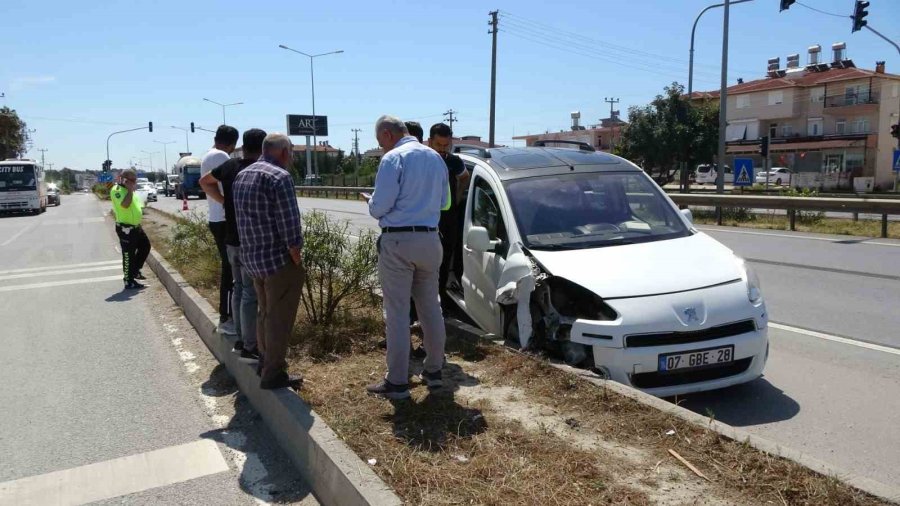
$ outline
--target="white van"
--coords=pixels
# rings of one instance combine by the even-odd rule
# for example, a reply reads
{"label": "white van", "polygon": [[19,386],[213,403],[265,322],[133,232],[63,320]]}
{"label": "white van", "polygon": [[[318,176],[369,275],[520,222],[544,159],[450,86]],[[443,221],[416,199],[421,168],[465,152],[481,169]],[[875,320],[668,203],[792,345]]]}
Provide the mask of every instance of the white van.
{"label": "white van", "polygon": [[[717,176],[717,166],[714,164],[702,164],[697,166],[694,176],[695,176],[695,184],[715,184]],[[724,168],[725,170],[724,181],[730,184],[733,180],[733,173],[731,168],[726,164]]]}

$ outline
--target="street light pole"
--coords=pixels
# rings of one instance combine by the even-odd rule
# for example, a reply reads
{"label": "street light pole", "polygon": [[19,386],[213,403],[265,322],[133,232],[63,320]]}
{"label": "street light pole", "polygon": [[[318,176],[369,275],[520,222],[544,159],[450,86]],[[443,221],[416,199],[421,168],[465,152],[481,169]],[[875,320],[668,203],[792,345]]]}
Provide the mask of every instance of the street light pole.
{"label": "street light pole", "polygon": [[[118,134],[148,129],[148,127],[142,127],[120,131],[114,132],[109,135],[106,142],[106,161],[110,160],[109,148],[109,144],[111,137]],[[111,169],[111,163],[110,165],[110,171]],[[152,122],[151,124],[150,126],[152,126]],[[150,130],[152,131],[152,127]]]}
{"label": "street light pole", "polygon": [[[317,147],[317,123],[316,125],[314,74],[313,60],[318,57],[335,54],[339,54],[345,51],[340,50],[317,54],[312,55],[286,46],[282,44],[277,47],[308,57],[310,61],[311,89],[312,101],[312,114],[314,118],[313,141],[314,147]],[[318,177],[317,156],[313,156],[313,174]],[[309,149],[307,149],[307,160],[309,160],[310,154]]]}
{"label": "street light pole", "polygon": [[232,103],[228,104],[224,104],[211,100],[207,98],[203,98],[203,100],[217,105],[221,106],[222,110],[223,120],[223,125],[226,124],[225,112],[225,108],[230,106],[241,105],[244,103],[242,102]]}
{"label": "street light pole", "polygon": [[188,129],[175,126],[171,126],[171,128],[181,130],[185,132],[186,150],[187,153],[190,153],[188,138]]}
{"label": "street light pole", "polygon": [[[723,27],[722,62],[720,88],[719,130],[718,149],[718,158],[716,184],[717,189],[717,193],[724,193],[724,169],[726,149],[725,141],[727,121],[727,76],[728,54],[729,19],[730,5],[730,0],[724,0]],[[721,224],[721,207],[718,208],[717,224]]]}
{"label": "street light pole", "polygon": [[153,154],[157,154],[160,152],[150,152],[145,150],[141,150],[141,152],[147,154],[149,159],[150,172],[153,172],[152,156]]}
{"label": "street light pole", "polygon": [[155,140],[153,142],[158,143],[163,145],[164,159],[164,173],[167,174],[169,173],[169,169],[167,159],[167,145],[170,144],[175,143],[175,141],[170,141],[166,142]]}

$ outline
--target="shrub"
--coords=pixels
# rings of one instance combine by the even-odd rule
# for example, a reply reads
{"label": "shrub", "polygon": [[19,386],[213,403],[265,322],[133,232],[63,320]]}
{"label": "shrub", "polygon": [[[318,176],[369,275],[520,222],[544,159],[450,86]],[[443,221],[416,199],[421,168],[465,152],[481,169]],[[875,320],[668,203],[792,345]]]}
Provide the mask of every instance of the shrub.
{"label": "shrub", "polygon": [[218,282],[220,265],[220,261],[214,238],[209,230],[206,218],[196,212],[192,212],[184,218],[177,220],[172,230],[169,242],[170,253],[169,258],[183,273],[186,269],[192,271],[192,277],[202,286],[215,286]]}
{"label": "shrub", "polygon": [[354,240],[349,233],[349,220],[332,220],[324,212],[312,211],[303,214],[304,243],[303,256],[306,275],[301,299],[307,320],[314,325],[328,326],[334,323],[337,316],[370,306],[377,285],[377,258],[375,233],[368,230],[363,232]]}

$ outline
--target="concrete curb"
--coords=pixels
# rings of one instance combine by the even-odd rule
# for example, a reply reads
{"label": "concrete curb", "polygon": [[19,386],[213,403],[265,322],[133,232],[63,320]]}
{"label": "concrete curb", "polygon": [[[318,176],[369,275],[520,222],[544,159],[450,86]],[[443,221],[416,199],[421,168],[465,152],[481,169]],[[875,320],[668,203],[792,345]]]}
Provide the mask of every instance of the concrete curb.
{"label": "concrete curb", "polygon": [[[846,471],[796,450],[724,423],[709,418],[626,385],[612,381],[602,379],[590,371],[575,368],[559,363],[550,363],[556,368],[590,383],[610,390],[648,406],[681,419],[694,425],[711,430],[724,437],[738,442],[745,443],[762,452],[789,460],[820,474],[834,478],[850,486],[881,499],[894,503],[900,503],[900,487],[883,483]],[[479,329],[456,320],[448,320],[448,338],[460,338],[472,340],[484,339],[497,342],[492,335],[486,335]]]}
{"label": "concrete curb", "polygon": [[402,501],[328,426],[299,396],[287,389],[273,390],[260,390],[254,366],[240,362],[237,354],[231,352],[235,338],[216,334],[217,312],[182,276],[155,251],[151,251],[147,262],[213,354],[235,379],[240,389],[259,413],[286,453],[311,487],[317,499],[324,505],[401,505]]}

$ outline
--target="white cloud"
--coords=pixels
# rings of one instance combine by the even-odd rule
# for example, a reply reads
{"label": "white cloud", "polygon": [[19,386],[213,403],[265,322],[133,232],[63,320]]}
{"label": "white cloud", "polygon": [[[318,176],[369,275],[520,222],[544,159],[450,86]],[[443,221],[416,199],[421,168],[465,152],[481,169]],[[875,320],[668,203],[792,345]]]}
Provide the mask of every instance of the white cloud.
{"label": "white cloud", "polygon": [[21,91],[27,88],[43,84],[51,83],[56,80],[56,76],[26,76],[13,79],[10,84],[10,91]]}

